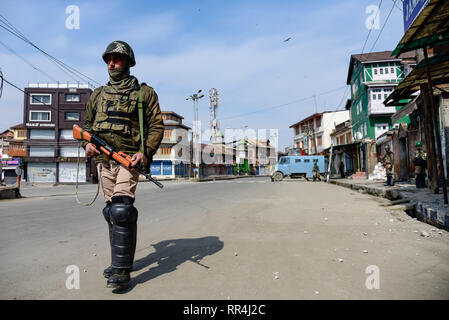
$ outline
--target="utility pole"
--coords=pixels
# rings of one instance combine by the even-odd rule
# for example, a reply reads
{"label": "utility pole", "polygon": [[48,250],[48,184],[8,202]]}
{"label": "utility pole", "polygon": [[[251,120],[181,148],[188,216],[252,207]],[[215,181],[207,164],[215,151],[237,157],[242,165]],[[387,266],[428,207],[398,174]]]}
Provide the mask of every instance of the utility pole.
{"label": "utility pole", "polygon": [[314,126],[312,123],[312,127],[310,124],[306,124],[305,126],[307,138],[308,140],[308,148],[311,152],[312,151],[310,147],[310,138],[312,138],[314,143],[315,154],[317,154],[317,148],[315,132]]}
{"label": "utility pole", "polygon": [[194,119],[193,128],[194,126],[193,135],[194,144],[193,142],[195,157],[196,178],[200,178],[200,169],[199,169],[201,153],[201,147],[199,139],[198,124],[198,100],[204,97],[204,95],[198,95],[202,92],[201,88],[198,92],[186,98],[186,100],[192,100],[193,102],[194,114]]}

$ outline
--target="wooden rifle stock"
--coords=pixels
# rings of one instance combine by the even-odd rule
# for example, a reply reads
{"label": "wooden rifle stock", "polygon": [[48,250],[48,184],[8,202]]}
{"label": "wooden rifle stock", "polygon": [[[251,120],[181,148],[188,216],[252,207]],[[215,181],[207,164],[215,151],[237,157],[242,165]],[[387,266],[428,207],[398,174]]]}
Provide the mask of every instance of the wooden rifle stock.
{"label": "wooden rifle stock", "polygon": [[85,140],[89,142],[102,152],[115,160],[128,169],[134,169],[161,188],[163,188],[163,185],[146,172],[141,163],[134,167],[132,165],[132,158],[128,155],[121,151],[117,151],[114,147],[110,146],[108,143],[96,136],[82,129],[82,128],[75,124],[73,127],[73,138],[81,141]]}

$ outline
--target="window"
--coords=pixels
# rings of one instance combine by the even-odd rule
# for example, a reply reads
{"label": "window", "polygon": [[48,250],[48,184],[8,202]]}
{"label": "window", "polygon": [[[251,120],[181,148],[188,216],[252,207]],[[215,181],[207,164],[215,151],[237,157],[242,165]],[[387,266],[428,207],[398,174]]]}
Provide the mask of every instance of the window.
{"label": "window", "polygon": [[167,129],[169,130],[164,130],[164,138],[171,138],[172,134],[172,129]]}
{"label": "window", "polygon": [[78,148],[80,157],[85,157],[85,152],[84,148],[72,147],[61,147],[60,152],[60,156],[63,157],[78,157]]}
{"label": "window", "polygon": [[379,71],[382,76],[383,73],[383,68],[380,68]]}
{"label": "window", "polygon": [[52,147],[32,147],[30,146],[29,152],[29,156],[32,157],[54,157],[54,148]]}
{"label": "window", "polygon": [[390,73],[387,71],[389,71],[388,68],[385,68],[385,74],[386,74]]}
{"label": "window", "polygon": [[162,147],[160,148],[161,152],[161,155],[170,155],[171,153],[171,149],[173,148],[169,147]]}
{"label": "window", "polygon": [[21,129],[17,131],[17,137],[26,138],[27,136],[27,132],[26,128],[25,130],[23,129]]}
{"label": "window", "polygon": [[280,162],[280,164],[289,164],[290,162],[290,158],[282,158]]}
{"label": "window", "polygon": [[301,161],[301,159],[295,159],[295,163],[300,163]]}
{"label": "window", "polygon": [[68,102],[80,102],[80,95],[78,94],[66,94],[65,101]]}
{"label": "window", "polygon": [[392,68],[394,67],[390,68],[391,74],[394,74],[394,68]]}
{"label": "window", "polygon": [[376,100],[376,94],[373,94],[372,98],[373,96],[373,100]]}
{"label": "window", "polygon": [[54,130],[42,129],[31,129],[30,132],[30,139],[38,139],[51,140],[55,139],[55,132]]}
{"label": "window", "polygon": [[78,112],[65,112],[65,120],[68,121],[79,121],[80,119],[80,113]]}
{"label": "window", "polygon": [[38,105],[47,104],[51,104],[51,94],[30,94],[30,104],[40,104]]}
{"label": "window", "polygon": [[30,121],[50,121],[51,119],[51,112],[49,111],[30,111],[30,118],[29,116]]}
{"label": "window", "polygon": [[313,162],[316,163],[318,162],[318,159],[313,159]]}
{"label": "window", "polygon": [[384,94],[384,100],[387,99],[388,95],[389,94]]}
{"label": "window", "polygon": [[378,94],[378,100],[381,100],[382,95],[380,94]]}
{"label": "window", "polygon": [[377,68],[374,68],[374,75],[377,75],[378,73]]}
{"label": "window", "polygon": [[59,131],[60,139],[63,140],[73,140],[73,130],[71,129],[64,129]]}
{"label": "window", "polygon": [[310,159],[304,159],[304,160],[305,163],[309,163],[310,161]]}

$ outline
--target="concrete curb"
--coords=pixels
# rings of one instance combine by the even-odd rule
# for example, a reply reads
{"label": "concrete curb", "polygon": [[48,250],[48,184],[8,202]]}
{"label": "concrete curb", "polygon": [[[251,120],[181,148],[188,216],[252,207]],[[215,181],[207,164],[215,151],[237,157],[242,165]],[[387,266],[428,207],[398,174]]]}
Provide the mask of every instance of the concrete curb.
{"label": "concrete curb", "polygon": [[353,183],[343,182],[336,180],[329,180],[329,183],[338,185],[358,191],[362,193],[367,193],[376,196],[385,198],[393,201],[396,200],[402,199],[402,195],[400,194],[399,190],[395,189],[390,189],[378,188],[378,187],[361,184]]}
{"label": "concrete curb", "polygon": [[14,186],[10,187],[6,186],[0,188],[0,200],[3,199],[8,199],[21,198],[20,191],[19,193],[19,188]]}
{"label": "concrete curb", "polygon": [[[399,210],[404,211],[413,218],[439,228],[444,229],[449,231],[449,213],[448,213],[441,209],[434,209],[431,205],[421,202],[412,202],[409,204],[396,205],[388,208],[391,210]],[[382,197],[398,203],[397,199],[402,199],[406,200],[408,199],[401,194],[400,190],[396,189],[390,190],[383,188],[361,184],[345,182],[336,180],[329,180],[329,183],[345,187],[363,193],[367,193],[378,197]]]}

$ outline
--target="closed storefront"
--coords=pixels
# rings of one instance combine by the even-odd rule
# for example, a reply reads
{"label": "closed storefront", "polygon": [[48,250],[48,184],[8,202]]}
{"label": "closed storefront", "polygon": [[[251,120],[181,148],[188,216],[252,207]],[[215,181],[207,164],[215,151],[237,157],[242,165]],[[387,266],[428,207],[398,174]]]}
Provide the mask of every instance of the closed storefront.
{"label": "closed storefront", "polygon": [[172,163],[172,161],[162,161],[163,173],[163,175],[172,175],[173,168]]}
{"label": "closed storefront", "polygon": [[154,161],[151,163],[150,170],[152,175],[161,175],[162,173],[161,165],[161,161]]}
{"label": "closed storefront", "polygon": [[56,163],[37,163],[29,162],[27,166],[27,178],[28,182],[35,183],[56,183]]}
{"label": "closed storefront", "polygon": [[[74,183],[76,182],[77,174],[78,163],[74,162],[60,162],[59,165],[59,171],[58,182],[61,183]],[[87,182],[86,181],[86,163],[82,161],[79,165],[79,173],[78,182],[83,183]]]}

